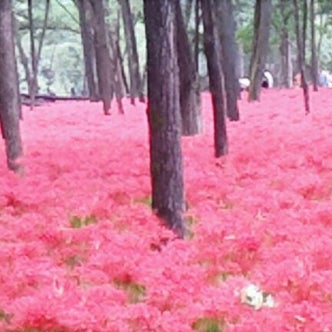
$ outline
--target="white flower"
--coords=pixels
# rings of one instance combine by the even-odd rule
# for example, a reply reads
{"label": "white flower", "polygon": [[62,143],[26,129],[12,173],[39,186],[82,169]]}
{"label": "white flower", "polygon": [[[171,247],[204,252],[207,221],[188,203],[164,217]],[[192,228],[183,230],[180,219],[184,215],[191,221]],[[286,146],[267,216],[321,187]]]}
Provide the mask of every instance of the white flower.
{"label": "white flower", "polygon": [[272,308],[275,307],[275,302],[272,296],[272,295],[265,293],[257,286],[253,284],[251,284],[241,290],[241,302],[246,304],[252,307],[256,310],[258,310],[264,307]]}

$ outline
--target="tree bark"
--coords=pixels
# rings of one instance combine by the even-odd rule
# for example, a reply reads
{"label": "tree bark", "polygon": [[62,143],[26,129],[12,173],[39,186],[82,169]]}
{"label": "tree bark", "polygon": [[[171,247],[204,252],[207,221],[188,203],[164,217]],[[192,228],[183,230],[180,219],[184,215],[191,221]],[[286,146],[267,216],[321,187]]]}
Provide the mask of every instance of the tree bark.
{"label": "tree bark", "polygon": [[16,36],[16,43],[19,54],[20,61],[24,70],[25,74],[25,79],[27,83],[30,97],[31,97],[30,91],[31,78],[31,74],[29,64],[29,60],[25,52],[23,47],[21,38],[20,33],[21,32],[17,31]]}
{"label": "tree bark", "polygon": [[306,19],[307,19],[305,11],[306,11],[306,5],[303,6],[303,13],[302,30],[301,32],[300,17],[300,13],[298,2],[297,0],[293,0],[294,12],[295,21],[296,37],[298,52],[298,64],[300,69],[301,77],[301,85],[303,90],[305,109],[306,114],[310,113],[309,94],[308,84],[306,79],[305,72],[305,43]]}
{"label": "tree bark", "polygon": [[109,50],[109,46],[106,26],[105,17],[105,9],[104,5],[103,0],[89,0],[93,10],[94,43],[95,45],[97,74],[98,80],[99,91],[103,104],[104,115],[109,115],[110,113],[111,104],[113,93],[113,88],[112,75],[113,77],[112,65]]}
{"label": "tree bark", "polygon": [[92,9],[90,4],[88,0],[76,0],[75,2],[78,8],[80,28],[84,59],[85,73],[89,95],[91,101],[96,101],[100,100],[98,85],[96,75],[96,60],[94,44],[93,39],[93,25],[91,21]]}
{"label": "tree bark", "polygon": [[[119,49],[117,46],[119,43],[119,30],[120,22],[118,14],[117,18],[113,24],[107,23],[110,46],[111,59],[113,70],[114,75],[113,76],[114,89],[118,108],[120,114],[124,114],[124,109],[123,105],[122,100],[124,96],[124,87],[120,60],[121,54],[118,53]],[[107,8],[108,13],[110,8]],[[119,10],[118,13],[119,14]]]}
{"label": "tree bark", "polygon": [[282,21],[282,25],[280,33],[280,44],[279,48],[281,61],[280,76],[280,86],[284,88],[289,88],[293,86],[293,69],[291,55],[291,50],[289,32],[290,27],[289,26],[289,20],[293,12],[289,7],[289,3],[288,0],[279,0],[280,8],[280,13]]}
{"label": "tree bark", "polygon": [[[125,94],[129,94],[130,91],[128,82],[125,71],[124,65],[124,61],[120,45],[120,12],[118,12],[117,22],[115,32],[115,37],[112,39],[114,43],[114,52],[117,56],[118,61],[119,69],[121,72],[122,81]],[[142,91],[144,90],[139,90]]]}
{"label": "tree bark", "polygon": [[244,53],[242,44],[238,43],[237,46],[237,52],[236,59],[237,57],[236,64],[236,74],[238,78],[244,77],[245,73],[244,64]]}
{"label": "tree bark", "polygon": [[194,54],[195,68],[197,73],[199,73],[199,57],[200,39],[200,33],[199,31],[201,22],[200,9],[200,0],[195,0],[195,21],[194,40]]}
{"label": "tree bark", "polygon": [[201,0],[201,4],[204,30],[204,49],[207,60],[208,71],[210,88],[212,99],[214,118],[214,134],[215,156],[219,157],[228,153],[228,142],[226,128],[225,114],[226,110],[225,99],[225,93],[221,68],[219,39],[217,36],[215,29],[215,19],[213,13],[212,0]]}
{"label": "tree bark", "polygon": [[289,38],[289,34],[287,30],[287,29],[282,28],[280,38],[280,46],[279,48],[281,61],[280,74],[280,86],[284,88],[288,88],[292,87],[293,83],[292,72],[293,72],[292,67],[291,55]]}
{"label": "tree bark", "polygon": [[230,120],[235,121],[239,121],[239,111],[237,102],[240,88],[239,85],[239,78],[236,74],[237,58],[237,51],[235,35],[235,21],[233,15],[233,6],[230,0],[214,0],[214,4],[217,12],[217,21],[222,53],[222,69],[224,74],[225,82],[227,111],[227,115]]}
{"label": "tree bark", "polygon": [[181,139],[181,125],[179,95],[179,84],[176,42],[175,9],[173,0],[144,0],[144,9],[147,45],[148,91],[148,111],[150,150],[150,163],[152,187],[152,206],[158,216],[165,220],[167,225],[181,237],[185,235],[185,229],[182,215],[184,206],[184,193]]}
{"label": "tree bark", "polygon": [[175,0],[177,35],[178,62],[179,66],[180,92],[180,102],[182,125],[182,135],[186,136],[190,136],[198,134],[202,131],[202,122],[200,108],[200,95],[198,77],[195,67],[194,61],[190,47],[189,41],[183,18],[180,2],[179,0]]}
{"label": "tree bark", "polygon": [[19,122],[20,114],[20,103],[18,91],[18,78],[15,57],[15,52],[13,26],[13,17],[11,4],[11,0],[2,0],[0,3],[0,71],[0,119],[2,136],[5,141],[7,164],[8,168],[16,172],[23,172],[23,167],[18,160],[22,155],[23,153]]}
{"label": "tree bark", "polygon": [[314,91],[318,91],[318,64],[317,57],[316,38],[315,17],[315,2],[314,0],[310,0],[310,7],[311,37],[311,67],[312,73],[313,89]]}
{"label": "tree bark", "polygon": [[50,5],[50,0],[46,0],[45,4],[45,8],[44,19],[40,37],[38,41],[38,46],[36,58],[36,64],[37,74],[38,76],[38,72],[39,62],[41,57],[42,49],[44,41],[47,28],[48,24],[49,13]]}
{"label": "tree bark", "polygon": [[37,63],[35,47],[34,30],[33,13],[32,4],[32,0],[28,0],[28,14],[29,22],[30,44],[30,48],[31,70],[31,74],[32,74],[29,82],[28,83],[29,90],[31,103],[31,108],[33,108],[35,99],[34,97],[37,92],[38,88],[37,73]]}
{"label": "tree bark", "polygon": [[249,101],[255,101],[260,99],[261,83],[262,83],[264,68],[265,70],[266,61],[268,50],[269,34],[271,19],[272,4],[271,0],[256,0],[255,8],[254,21],[254,33],[252,46],[252,55],[250,65],[250,77],[249,96]]}
{"label": "tree bark", "polygon": [[140,82],[139,59],[138,55],[136,38],[135,34],[133,18],[132,15],[129,0],[118,0],[121,6],[124,25],[124,29],[125,33],[128,52],[128,60],[130,76],[130,95],[132,104],[135,104],[135,98],[139,95],[140,101],[144,102],[144,96],[142,92],[143,91],[139,91],[140,87]]}

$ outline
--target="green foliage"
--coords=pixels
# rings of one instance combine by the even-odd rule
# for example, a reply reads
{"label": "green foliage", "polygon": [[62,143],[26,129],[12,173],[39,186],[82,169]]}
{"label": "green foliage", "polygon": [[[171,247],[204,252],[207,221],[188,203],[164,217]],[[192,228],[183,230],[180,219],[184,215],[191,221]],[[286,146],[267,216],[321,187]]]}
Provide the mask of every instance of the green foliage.
{"label": "green foliage", "polygon": [[317,0],[318,8],[317,13],[320,14],[331,15],[332,13],[332,2],[329,0]]}
{"label": "green foliage", "polygon": [[198,320],[193,324],[193,328],[195,331],[202,332],[223,332],[224,330],[224,325],[223,320],[222,320],[215,318],[205,317]]}
{"label": "green foliage", "polygon": [[238,29],[236,33],[236,38],[239,43],[242,44],[243,50],[246,54],[251,52],[253,35],[254,34],[253,27],[253,21],[251,21],[251,22],[239,28]]}
{"label": "green foliage", "polygon": [[3,321],[7,323],[10,323],[11,317],[11,315],[10,315],[4,311],[5,310],[0,309],[0,321]]}
{"label": "green foliage", "polygon": [[146,288],[144,285],[134,282],[130,280],[115,280],[114,282],[117,287],[123,290],[128,294],[130,304],[131,303],[137,303],[142,302],[146,295]]}
{"label": "green foliage", "polygon": [[91,215],[83,217],[76,216],[72,216],[70,220],[70,224],[72,228],[81,228],[97,222],[97,220],[95,216],[94,215]]}
{"label": "green foliage", "polygon": [[70,256],[65,259],[65,263],[68,267],[73,268],[74,268],[79,265],[82,261],[82,257],[78,255],[72,255],[74,256]]}
{"label": "green foliage", "polygon": [[146,205],[149,207],[153,206],[152,205],[152,197],[150,196],[145,196],[147,197],[143,197],[134,199],[134,202],[137,203],[141,204]]}
{"label": "green foliage", "polygon": [[192,215],[188,215],[184,217],[184,220],[187,231],[186,238],[191,239],[193,238],[195,234],[193,229],[194,225],[196,225],[198,221],[196,217]]}

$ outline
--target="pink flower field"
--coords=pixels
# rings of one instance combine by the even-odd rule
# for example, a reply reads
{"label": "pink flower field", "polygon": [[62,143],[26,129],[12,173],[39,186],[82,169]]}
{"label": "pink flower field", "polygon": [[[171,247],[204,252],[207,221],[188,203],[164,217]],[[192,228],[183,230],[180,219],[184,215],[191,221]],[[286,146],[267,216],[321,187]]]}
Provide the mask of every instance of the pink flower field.
{"label": "pink flower field", "polygon": [[[301,89],[288,91],[276,90],[264,91],[261,103],[247,104],[245,97],[240,103],[241,121],[228,123],[230,154],[222,159],[213,158],[212,113],[209,96],[203,95],[202,107],[204,115],[205,131],[203,135],[183,138],[187,210],[186,219],[190,228],[190,237],[185,240],[175,239],[150,211],[149,151],[145,105],[140,104],[135,107],[125,102],[125,114],[119,114],[115,105],[111,117],[102,115],[101,105],[79,102],[49,104],[32,110],[24,109],[23,128],[25,177],[20,177],[6,170],[3,143],[0,151],[0,331],[23,332],[190,332],[282,332],[293,331],[332,332],[332,138],[332,90],[324,89],[311,94],[312,113],[305,117]],[[257,288],[254,296],[246,293],[249,285]]]}

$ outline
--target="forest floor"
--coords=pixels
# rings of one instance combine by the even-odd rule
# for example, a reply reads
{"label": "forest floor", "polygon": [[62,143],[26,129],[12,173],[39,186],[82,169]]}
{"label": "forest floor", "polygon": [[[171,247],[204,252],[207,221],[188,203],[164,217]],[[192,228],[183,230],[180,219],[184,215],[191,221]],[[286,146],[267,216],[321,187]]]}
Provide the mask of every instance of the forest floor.
{"label": "forest floor", "polygon": [[110,117],[103,116],[100,105],[83,102],[60,102],[25,111],[22,126],[25,156],[22,160],[26,169],[24,178],[6,171],[3,143],[0,148],[0,331],[31,332],[103,332],[150,331],[167,332],[212,331],[229,332],[332,331],[332,90],[324,89],[312,94],[312,114],[305,115],[301,90],[276,90],[264,91],[261,102],[248,104],[244,97],[240,102],[241,121],[228,123],[230,155],[219,159],[213,158],[212,113],[209,96],[203,94],[204,134],[183,139],[186,194],[189,208],[185,216],[192,234],[187,240],[176,240],[151,213],[147,123],[144,104],[133,107],[126,101],[124,116],[115,110]]}

